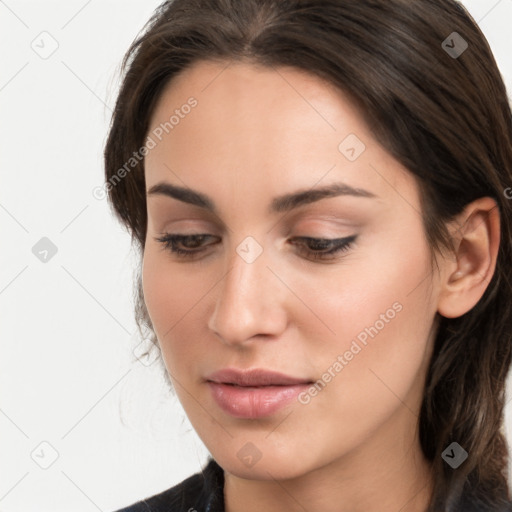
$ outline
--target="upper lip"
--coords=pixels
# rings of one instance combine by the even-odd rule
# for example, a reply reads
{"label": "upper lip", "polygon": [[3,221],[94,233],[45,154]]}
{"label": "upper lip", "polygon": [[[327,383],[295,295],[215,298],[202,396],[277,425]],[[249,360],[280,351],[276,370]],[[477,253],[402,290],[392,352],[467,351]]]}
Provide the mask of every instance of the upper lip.
{"label": "upper lip", "polygon": [[312,382],[308,379],[303,379],[290,376],[278,372],[262,369],[239,370],[237,369],[227,368],[210,374],[206,379],[207,381],[225,384],[232,384],[249,387],[254,386],[291,385],[304,384]]}

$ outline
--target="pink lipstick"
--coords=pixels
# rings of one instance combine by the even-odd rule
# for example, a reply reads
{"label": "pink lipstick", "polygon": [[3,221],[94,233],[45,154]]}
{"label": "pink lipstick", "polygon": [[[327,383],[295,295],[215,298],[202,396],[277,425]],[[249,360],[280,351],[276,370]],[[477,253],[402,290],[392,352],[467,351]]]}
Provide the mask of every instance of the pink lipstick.
{"label": "pink lipstick", "polygon": [[228,368],[211,374],[206,379],[216,403],[223,411],[237,418],[254,419],[270,416],[295,399],[299,393],[305,390],[313,382],[308,379],[300,379],[276,372],[262,369],[240,370]]}

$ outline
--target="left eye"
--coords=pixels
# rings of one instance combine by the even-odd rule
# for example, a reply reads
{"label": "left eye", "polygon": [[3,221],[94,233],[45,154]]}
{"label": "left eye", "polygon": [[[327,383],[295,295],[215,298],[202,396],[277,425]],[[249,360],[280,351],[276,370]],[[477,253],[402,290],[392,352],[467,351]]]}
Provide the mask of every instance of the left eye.
{"label": "left eye", "polygon": [[[338,253],[349,250],[356,239],[358,235],[351,235],[353,236],[335,239],[324,239],[308,237],[300,237],[293,239],[299,241],[299,244],[293,244],[301,247],[298,252],[304,252],[313,259],[333,259]],[[306,245],[306,250],[302,249],[304,245]]]}
{"label": "left eye", "polygon": [[[290,243],[299,247],[298,252],[314,260],[323,260],[333,259],[338,253],[350,250],[352,243],[356,240],[357,234],[352,236],[335,239],[327,239],[308,237],[298,237],[291,239]],[[205,251],[207,246],[213,244],[205,244],[202,242],[219,237],[207,234],[193,234],[187,235],[166,233],[162,236],[154,239],[163,244],[165,249],[179,257],[184,258],[191,258],[196,255]]]}

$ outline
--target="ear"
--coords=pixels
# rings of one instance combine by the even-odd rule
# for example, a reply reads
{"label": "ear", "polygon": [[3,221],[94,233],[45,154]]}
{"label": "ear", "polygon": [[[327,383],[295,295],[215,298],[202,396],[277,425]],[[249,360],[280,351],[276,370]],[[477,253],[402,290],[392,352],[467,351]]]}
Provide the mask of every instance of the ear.
{"label": "ear", "polygon": [[500,220],[499,211],[496,201],[488,196],[478,199],[466,206],[463,212],[457,217],[452,227],[452,234],[454,241],[454,252],[451,258],[444,259],[440,293],[438,300],[438,311],[440,315],[449,318],[455,318],[461,316],[472,309],[482,297],[494,273],[500,241]]}

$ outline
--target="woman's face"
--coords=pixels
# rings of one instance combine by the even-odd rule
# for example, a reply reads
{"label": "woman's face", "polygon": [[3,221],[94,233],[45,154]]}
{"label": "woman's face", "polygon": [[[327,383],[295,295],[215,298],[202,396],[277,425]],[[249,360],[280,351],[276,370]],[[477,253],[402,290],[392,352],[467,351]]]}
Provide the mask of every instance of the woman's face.
{"label": "woman's face", "polygon": [[[417,443],[416,430],[426,370],[430,359],[439,285],[430,265],[430,255],[422,224],[418,188],[412,176],[377,143],[351,103],[335,89],[318,78],[292,68],[267,69],[244,64],[201,62],[182,73],[163,93],[151,119],[145,164],[148,213],[148,226],[143,265],[143,293],[169,375],[191,423],[213,456],[228,471],[248,479],[293,478],[338,461],[376,463]],[[206,236],[168,242],[156,240],[168,234]],[[244,372],[255,369],[282,374],[289,378],[257,374],[244,380]],[[187,256],[171,252],[171,247],[191,251]],[[236,371],[231,374],[213,374],[225,369]],[[174,187],[190,191],[178,196]]]}

